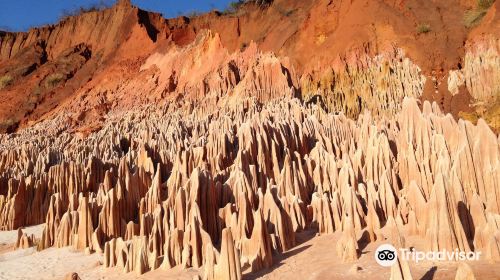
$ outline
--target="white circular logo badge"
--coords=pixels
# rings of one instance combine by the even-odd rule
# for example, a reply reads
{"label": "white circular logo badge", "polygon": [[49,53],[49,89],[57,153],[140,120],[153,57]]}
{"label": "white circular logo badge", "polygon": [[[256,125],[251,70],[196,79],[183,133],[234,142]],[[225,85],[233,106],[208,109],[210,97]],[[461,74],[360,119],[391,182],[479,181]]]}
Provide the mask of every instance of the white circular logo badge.
{"label": "white circular logo badge", "polygon": [[397,252],[396,248],[389,244],[383,244],[379,246],[375,252],[375,259],[378,264],[385,267],[389,267],[396,263],[397,259]]}

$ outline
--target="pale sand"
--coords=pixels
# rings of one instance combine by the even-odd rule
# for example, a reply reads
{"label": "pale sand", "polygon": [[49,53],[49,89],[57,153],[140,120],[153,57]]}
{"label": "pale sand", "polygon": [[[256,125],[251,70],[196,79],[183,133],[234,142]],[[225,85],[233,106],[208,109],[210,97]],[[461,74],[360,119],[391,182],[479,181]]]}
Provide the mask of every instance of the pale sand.
{"label": "pale sand", "polygon": [[[185,279],[192,280],[193,276],[198,274],[198,271],[193,269],[183,270],[179,267],[167,271],[160,269],[138,276],[134,273],[123,273],[119,268],[104,268],[102,264],[104,260],[102,254],[96,253],[90,255],[86,255],[82,252],[77,251],[71,247],[59,248],[51,248],[38,252],[35,247],[27,249],[13,250],[17,237],[17,230],[12,231],[0,231],[0,279],[4,280],[55,279],[62,279],[70,273],[77,272],[82,280],[89,279]],[[44,224],[22,229],[28,234],[34,234],[38,240],[41,236]]]}
{"label": "pale sand", "polygon": [[[336,254],[335,244],[338,239],[339,234],[316,236],[311,232],[306,232],[298,235],[300,245],[281,256],[274,256],[274,266],[270,269],[261,271],[255,274],[245,273],[244,279],[298,279],[302,280],[343,279],[390,279],[390,268],[381,267],[375,261],[373,255],[374,250],[383,242],[376,242],[363,249],[360,259],[355,263],[341,263]],[[103,268],[102,263],[103,259],[102,254],[96,253],[89,255],[76,251],[71,247],[57,249],[52,248],[37,252],[34,248],[13,251],[12,248],[0,252],[0,279],[63,279],[68,273],[77,272],[82,280],[89,279],[183,279],[190,280],[201,271],[194,269],[183,270],[179,267],[169,270],[158,269],[139,276],[134,273],[124,273],[118,268]],[[459,262],[424,262],[417,264],[409,262],[413,279],[453,279]],[[483,261],[467,262],[473,269],[477,279],[500,279],[500,266]],[[14,243],[17,231],[0,232],[0,241]],[[26,232],[38,233],[40,226],[27,228]],[[413,245],[418,246],[418,242],[409,241]]]}
{"label": "pale sand", "polygon": [[98,254],[86,255],[81,252],[76,252],[70,247],[60,249],[52,248],[38,252],[33,248],[14,251],[9,253],[5,253],[0,256],[0,279],[62,279],[67,274],[71,272],[94,268],[100,264],[98,259],[102,258]]}
{"label": "pale sand", "polygon": [[[0,244],[5,245],[15,243],[17,238],[18,232],[17,230],[14,230],[10,231],[0,231]],[[39,225],[27,227],[22,229],[25,234],[30,235],[34,234],[36,238],[40,238],[42,234],[44,224]]]}
{"label": "pale sand", "polygon": [[63,279],[68,273],[77,272],[82,280],[87,279],[187,279],[191,280],[198,271],[193,269],[187,270],[183,270],[179,267],[166,271],[160,269],[138,276],[134,273],[123,273],[121,269],[113,268],[104,268],[102,265],[102,254],[95,253],[90,255],[86,255],[82,252],[77,252],[71,247],[63,248],[51,248],[38,252],[33,248],[8,252],[0,255],[0,279],[10,280],[33,279]]}
{"label": "pale sand", "polygon": [[[381,266],[377,264],[374,257],[374,253],[378,246],[386,242],[376,242],[369,244],[366,248],[362,248],[362,254],[358,261],[354,263],[342,263],[336,253],[336,242],[340,236],[339,234],[318,236],[314,237],[314,233],[300,233],[298,238],[302,239],[303,243],[295,248],[284,254],[282,258],[273,258],[274,265],[272,269],[260,271],[253,275],[248,275],[243,279],[288,279],[312,280],[335,279],[341,280],[350,279],[375,279],[386,280],[390,278],[390,268]],[[420,262],[417,264],[409,262],[411,273],[414,279],[431,280],[454,279],[459,262]],[[477,279],[500,279],[500,266],[486,261],[473,261],[467,262],[473,270]],[[417,247],[418,242],[407,241],[408,246],[413,246]],[[353,269],[357,267],[361,270]]]}

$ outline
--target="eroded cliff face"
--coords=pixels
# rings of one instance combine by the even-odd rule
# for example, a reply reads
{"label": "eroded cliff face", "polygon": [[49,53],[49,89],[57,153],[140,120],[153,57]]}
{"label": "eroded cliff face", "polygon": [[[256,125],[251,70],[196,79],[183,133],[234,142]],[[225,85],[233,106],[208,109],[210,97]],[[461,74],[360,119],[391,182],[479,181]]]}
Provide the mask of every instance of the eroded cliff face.
{"label": "eroded cliff face", "polygon": [[499,54],[500,46],[500,41],[495,36],[487,36],[474,44],[467,45],[467,51],[464,60],[464,64],[461,70],[450,71],[448,79],[448,89],[453,96],[462,94],[467,91],[471,97],[471,102],[470,107],[473,109],[471,113],[462,113],[459,115],[473,120],[481,117],[485,119],[494,129],[498,130],[500,126],[499,108],[500,100],[500,58]]}
{"label": "eroded cliff face", "polygon": [[[367,244],[382,241],[401,247],[424,250],[481,251],[487,261],[500,262],[500,141],[494,131],[499,90],[499,40],[492,28],[499,21],[493,6],[482,25],[470,32],[449,23],[470,1],[458,1],[448,10],[439,10],[441,4],[432,2],[424,10],[413,11],[419,1],[276,1],[265,10],[248,4],[238,15],[207,14],[193,19],[183,18],[167,20],[122,1],[112,8],[67,19],[58,24],[24,33],[0,35],[0,76],[5,82],[0,92],[0,129],[10,133],[0,134],[0,230],[16,230],[29,225],[45,224],[42,237],[38,239],[19,231],[15,248],[35,246],[40,250],[70,246],[87,253],[103,254],[103,265],[141,274],[154,269],[193,268],[203,279],[240,279],[244,275],[271,268],[283,254],[297,247],[302,231],[339,237],[332,247],[341,262],[356,262]],[[436,30],[429,34],[410,34],[416,19],[427,10],[441,20],[432,22]],[[408,264],[402,260],[390,271],[393,279],[412,277]],[[382,21],[369,14],[360,18],[355,17],[359,11],[373,11],[384,17]],[[458,275],[471,275],[470,267],[462,266]],[[443,39],[438,35],[455,31]],[[428,45],[434,36],[437,45]]]}
{"label": "eroded cliff face", "polygon": [[462,72],[464,77],[464,83],[474,100],[479,101],[487,102],[498,98],[498,94],[500,91],[500,69],[499,71],[500,59],[499,53],[500,47],[500,40],[497,38],[487,38],[484,41],[469,47],[471,49],[466,52],[465,59],[464,57],[465,66]]}
{"label": "eroded cliff face", "polygon": [[[301,91],[306,101],[320,97],[328,109],[345,113],[349,116],[355,118],[364,110],[368,110],[377,115],[386,114],[392,115],[401,109],[401,102],[405,96],[419,98],[423,93],[426,80],[419,67],[406,57],[401,49],[394,49],[393,51],[384,53],[372,58],[368,56],[369,50],[364,50],[353,53],[351,57],[340,57],[338,61],[322,73],[304,75],[301,80],[302,84]],[[318,77],[313,80],[313,76]]]}
{"label": "eroded cliff face", "polygon": [[5,131],[13,131],[19,126],[29,125],[28,121],[36,121],[62,104],[68,99],[74,97],[74,93],[86,85],[103,66],[111,64],[113,60],[118,59],[123,62],[149,52],[153,47],[158,31],[154,24],[164,20],[159,14],[147,13],[129,5],[125,0],[107,10],[85,13],[76,17],[69,17],[64,19],[56,25],[32,29],[26,33],[7,33],[0,37],[0,77],[10,82],[1,84],[0,107],[0,130]]}
{"label": "eroded cliff face", "polygon": [[[64,18],[57,24],[40,28],[32,28],[29,32],[7,33],[1,37],[0,62],[6,61],[15,57],[26,48],[28,48],[35,44],[42,42],[48,59],[51,60],[57,57],[67,49],[84,42],[91,48],[94,54],[99,54],[105,57],[111,54],[111,52],[119,48],[135,30],[138,24],[154,41],[160,30],[157,30],[164,21],[160,14],[148,13],[130,5],[127,1],[120,1],[114,7],[100,11],[87,12],[77,16],[71,16]],[[142,48],[147,46],[147,41],[144,40]]]}
{"label": "eroded cliff face", "polygon": [[[67,18],[55,25],[33,29],[25,33],[1,33],[0,38],[0,130],[11,132],[70,110],[76,114],[67,120],[74,129],[93,131],[104,125],[102,116],[115,107],[127,110],[131,105],[151,102],[180,100],[187,96],[191,101],[213,93],[215,102],[223,95],[259,95],[262,100],[285,95],[297,96],[308,102],[320,102],[331,111],[342,111],[351,117],[356,117],[366,108],[376,115],[393,114],[400,108],[403,97],[408,96],[438,102],[441,109],[454,115],[483,117],[496,129],[496,123],[481,110],[471,107],[477,96],[494,98],[498,93],[495,70],[498,65],[498,27],[497,3],[490,9],[482,24],[471,31],[462,26],[462,14],[472,5],[466,1],[451,1],[447,4],[433,2],[424,7],[416,1],[387,2],[383,1],[286,1],[276,0],[267,9],[248,4],[235,14],[225,15],[215,12],[193,18],[163,19],[161,15],[140,10],[124,0],[109,9]],[[416,33],[422,17],[427,19],[432,31],[424,34]],[[454,94],[460,86],[457,82],[464,75],[470,78],[460,94]],[[480,39],[489,35],[492,39]]]}

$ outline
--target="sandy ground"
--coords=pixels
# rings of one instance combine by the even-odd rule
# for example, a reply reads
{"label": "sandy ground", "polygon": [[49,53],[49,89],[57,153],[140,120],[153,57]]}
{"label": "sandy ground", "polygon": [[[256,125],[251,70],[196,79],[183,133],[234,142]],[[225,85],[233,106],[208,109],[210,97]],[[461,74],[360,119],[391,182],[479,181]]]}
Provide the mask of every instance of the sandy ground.
{"label": "sandy ground", "polygon": [[[0,279],[7,279],[11,280],[22,279],[62,279],[67,274],[71,272],[92,268],[93,269],[100,264],[100,256],[96,254],[87,256],[82,252],[76,252],[70,247],[60,249],[52,248],[38,252],[35,247],[19,250],[14,250],[14,246],[17,236],[17,231],[2,231],[0,234]],[[38,240],[41,236],[44,224],[22,229],[28,234],[34,234]]]}
{"label": "sandy ground", "polygon": [[[190,280],[200,272],[195,269],[183,270],[179,267],[167,271],[160,269],[138,276],[134,273],[125,274],[119,268],[103,268],[102,263],[102,254],[96,253],[89,255],[76,251],[71,247],[57,249],[52,248],[38,252],[33,248],[21,250],[12,250],[17,234],[16,230],[7,232],[0,232],[0,248],[0,279],[12,280],[21,279],[63,279],[68,273],[77,272],[82,279],[100,279],[104,280],[119,279],[183,279]],[[382,242],[375,242],[362,249],[362,254],[357,263],[342,263],[337,256],[335,247],[339,234],[319,236],[310,231],[298,234],[297,239],[301,244],[280,256],[274,256],[274,266],[270,269],[251,274],[246,272],[243,279],[293,279],[308,280],[319,279],[390,279],[390,268],[381,267],[374,260],[373,253]],[[417,264],[410,262],[410,267],[413,278],[422,280],[439,279],[454,279],[458,262],[422,262]],[[474,271],[477,279],[500,279],[500,266],[484,261],[473,261],[468,263]],[[25,231],[38,237],[41,235],[42,226],[35,226],[26,229]]]}
{"label": "sandy ground", "polygon": [[[315,237],[313,233],[307,232],[299,234],[298,239],[303,243],[295,248],[286,253],[280,258],[276,258],[273,260],[275,264],[271,269],[251,275],[246,275],[245,279],[290,279],[311,280],[315,279],[319,280],[328,279],[382,279],[386,280],[390,278],[390,268],[383,267],[377,264],[374,258],[374,253],[378,246],[386,242],[377,242],[369,244],[366,248],[362,248],[362,253],[357,263],[342,263],[339,259],[336,253],[336,242],[340,236],[339,234],[319,236]],[[459,262],[420,262],[417,264],[409,262],[413,279],[427,280],[436,279],[454,279]],[[483,261],[472,261],[467,263],[472,267],[477,279],[500,279],[500,265]]]}
{"label": "sandy ground", "polygon": [[[12,230],[14,231],[0,231],[0,245],[10,244],[16,242],[18,231],[16,230]],[[40,238],[42,234],[44,224],[39,224],[41,225],[32,226],[24,228],[23,227],[23,232],[27,234],[28,235],[34,234],[36,238]]]}
{"label": "sandy ground", "polygon": [[62,279],[69,273],[75,271],[80,271],[91,268],[95,268],[100,265],[100,256],[96,254],[90,255],[85,255],[81,252],[75,252],[72,248],[69,247],[60,249],[52,248],[38,252],[33,248],[21,250],[17,250],[9,253],[5,253],[0,256],[0,279]]}
{"label": "sandy ground", "polygon": [[[193,279],[193,276],[198,274],[198,271],[193,269],[187,270],[183,270],[179,267],[167,271],[160,269],[138,276],[134,273],[124,274],[121,269],[113,268],[105,268],[102,266],[103,260],[102,254],[95,253],[90,255],[86,255],[82,252],[76,251],[72,247],[60,248],[51,248],[38,252],[33,248],[18,250],[14,250],[14,246],[17,236],[17,231],[0,231],[0,280],[23,280],[36,279],[41,280],[64,279],[65,276],[73,272],[77,272],[81,279],[100,279],[104,280],[111,279],[121,279],[125,280],[132,279]],[[36,238],[40,238],[43,230],[43,224],[22,229],[29,234],[34,234]]]}
{"label": "sandy ground", "polygon": [[62,279],[70,273],[77,272],[81,279],[164,279],[187,279],[191,280],[198,272],[192,269],[187,271],[177,268],[167,271],[160,269],[138,276],[134,273],[124,273],[119,269],[113,268],[109,269],[102,267],[102,254],[96,254],[86,255],[82,252],[75,251],[71,246],[64,248],[51,248],[38,252],[33,248],[8,252],[0,255],[0,279],[10,280],[23,279]]}

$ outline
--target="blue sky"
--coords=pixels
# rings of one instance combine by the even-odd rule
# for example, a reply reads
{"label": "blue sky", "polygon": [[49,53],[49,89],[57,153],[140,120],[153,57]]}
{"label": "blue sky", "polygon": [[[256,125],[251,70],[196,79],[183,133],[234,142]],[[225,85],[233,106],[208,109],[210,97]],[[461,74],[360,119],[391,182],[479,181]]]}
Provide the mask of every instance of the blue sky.
{"label": "blue sky", "polygon": [[[103,2],[104,3],[111,4],[115,2],[114,0],[0,0],[0,30],[23,31],[33,27],[57,22],[65,10],[69,11],[77,9],[80,7],[86,7]],[[133,4],[143,9],[162,13],[165,18],[175,17],[181,14],[187,14],[194,11],[209,11],[213,9],[224,10],[233,0],[136,0],[132,0]]]}

